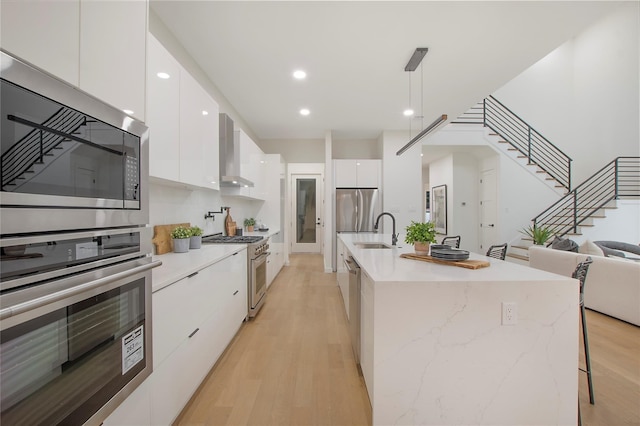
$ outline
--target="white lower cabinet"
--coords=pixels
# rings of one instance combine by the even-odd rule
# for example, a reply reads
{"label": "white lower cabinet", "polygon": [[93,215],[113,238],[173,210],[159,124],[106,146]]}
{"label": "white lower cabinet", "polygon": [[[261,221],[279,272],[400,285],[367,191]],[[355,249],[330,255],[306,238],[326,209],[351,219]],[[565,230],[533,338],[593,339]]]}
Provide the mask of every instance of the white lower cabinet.
{"label": "white lower cabinet", "polygon": [[271,253],[267,261],[267,285],[269,287],[282,268],[284,264],[284,249],[283,232],[279,231],[271,236],[269,243]]}
{"label": "white lower cabinet", "polygon": [[336,276],[341,293],[347,318],[349,319],[349,274],[344,262],[348,257],[350,255],[341,239],[337,237],[336,256]]}
{"label": "white lower cabinet", "polygon": [[361,348],[360,361],[363,374],[370,401],[373,405],[373,373],[374,361],[373,359],[374,349],[374,284],[371,278],[362,270],[361,277]]}
{"label": "white lower cabinet", "polygon": [[173,423],[239,329],[247,314],[247,300],[246,249],[177,281],[153,294],[153,359],[154,369],[150,377],[129,396],[105,421],[104,425],[140,425],[144,424],[165,425]]}

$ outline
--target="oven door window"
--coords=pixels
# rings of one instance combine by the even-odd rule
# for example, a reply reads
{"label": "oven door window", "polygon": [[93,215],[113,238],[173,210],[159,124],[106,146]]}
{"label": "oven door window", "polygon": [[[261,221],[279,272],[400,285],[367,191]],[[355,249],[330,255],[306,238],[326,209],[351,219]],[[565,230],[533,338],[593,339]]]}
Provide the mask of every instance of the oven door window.
{"label": "oven door window", "polygon": [[[89,199],[93,201],[78,201],[78,207],[100,207],[123,208],[130,205],[127,201],[138,200],[140,139],[136,136],[2,79],[0,88],[1,116],[1,186],[3,193],[36,194],[58,197],[71,197],[78,200]],[[58,207],[55,202],[64,203],[53,198],[45,202],[47,206]],[[94,200],[102,200],[98,205]],[[25,204],[32,205],[28,199]]]}
{"label": "oven door window", "polygon": [[83,424],[146,366],[144,334],[149,332],[145,327],[145,278],[140,279],[14,326],[0,332],[0,405],[2,410],[0,424]]}

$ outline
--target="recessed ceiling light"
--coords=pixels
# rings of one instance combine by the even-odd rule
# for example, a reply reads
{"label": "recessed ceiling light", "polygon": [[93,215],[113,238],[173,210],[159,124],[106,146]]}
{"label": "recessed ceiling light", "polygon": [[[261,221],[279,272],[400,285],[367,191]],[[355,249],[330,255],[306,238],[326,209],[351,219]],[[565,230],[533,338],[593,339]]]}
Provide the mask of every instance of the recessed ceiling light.
{"label": "recessed ceiling light", "polygon": [[127,114],[130,115],[131,115],[135,112],[134,111],[127,109],[123,109],[122,111]]}
{"label": "recessed ceiling light", "polygon": [[158,72],[156,76],[162,79],[169,79],[170,77],[170,75],[168,73],[164,72]]}
{"label": "recessed ceiling light", "polygon": [[296,79],[301,80],[306,78],[306,72],[302,70],[296,70],[295,72],[294,70],[293,77]]}
{"label": "recessed ceiling light", "polygon": [[232,181],[233,184],[237,184],[238,182],[235,180]]}
{"label": "recessed ceiling light", "polygon": [[202,114],[203,116],[207,116],[209,114],[208,111],[204,110],[203,109]]}
{"label": "recessed ceiling light", "polygon": [[247,188],[250,186],[246,184],[245,183],[244,187]]}
{"label": "recessed ceiling light", "polygon": [[305,108],[304,108],[300,110],[300,114],[304,116],[308,116],[310,114],[310,110]]}
{"label": "recessed ceiling light", "polygon": [[403,111],[403,115],[408,117],[413,115],[414,113],[415,112],[411,109],[407,109]]}

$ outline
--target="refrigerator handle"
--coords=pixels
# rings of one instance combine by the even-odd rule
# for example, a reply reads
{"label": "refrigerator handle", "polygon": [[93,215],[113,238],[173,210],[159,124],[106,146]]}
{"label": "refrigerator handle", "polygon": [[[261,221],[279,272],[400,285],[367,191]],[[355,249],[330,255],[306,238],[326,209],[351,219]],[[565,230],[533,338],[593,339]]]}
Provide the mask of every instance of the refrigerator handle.
{"label": "refrigerator handle", "polygon": [[361,229],[363,220],[362,215],[364,211],[363,204],[363,198],[362,193],[360,189],[357,189],[356,192],[356,232],[361,232]]}

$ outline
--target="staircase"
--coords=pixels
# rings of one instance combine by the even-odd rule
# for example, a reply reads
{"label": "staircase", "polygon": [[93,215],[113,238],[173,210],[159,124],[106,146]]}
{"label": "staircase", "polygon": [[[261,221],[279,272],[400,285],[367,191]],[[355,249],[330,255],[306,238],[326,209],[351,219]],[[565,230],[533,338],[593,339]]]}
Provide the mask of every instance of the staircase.
{"label": "staircase", "polygon": [[[606,165],[555,203],[532,219],[533,225],[547,227],[558,237],[582,235],[582,228],[595,226],[596,221],[606,218],[607,209],[617,209],[617,200],[632,199],[640,199],[640,157],[618,157]],[[512,252],[507,256],[524,261],[528,261],[528,248],[533,242],[527,238],[522,238],[523,244],[519,245],[512,245]]]}
{"label": "staircase", "polygon": [[488,129],[487,138],[495,148],[513,158],[559,193],[562,196],[571,190],[571,158],[550,142],[542,135],[495,98],[491,95],[455,119],[451,124],[472,124],[481,125]]}
{"label": "staircase", "polygon": [[35,123],[20,117],[9,115],[7,119],[33,129],[2,154],[0,161],[2,169],[0,183],[2,190],[8,192],[14,191],[44,170],[65,152],[77,145],[77,141],[80,128],[87,125],[88,121],[84,115],[70,108],[62,107],[41,123]]}

